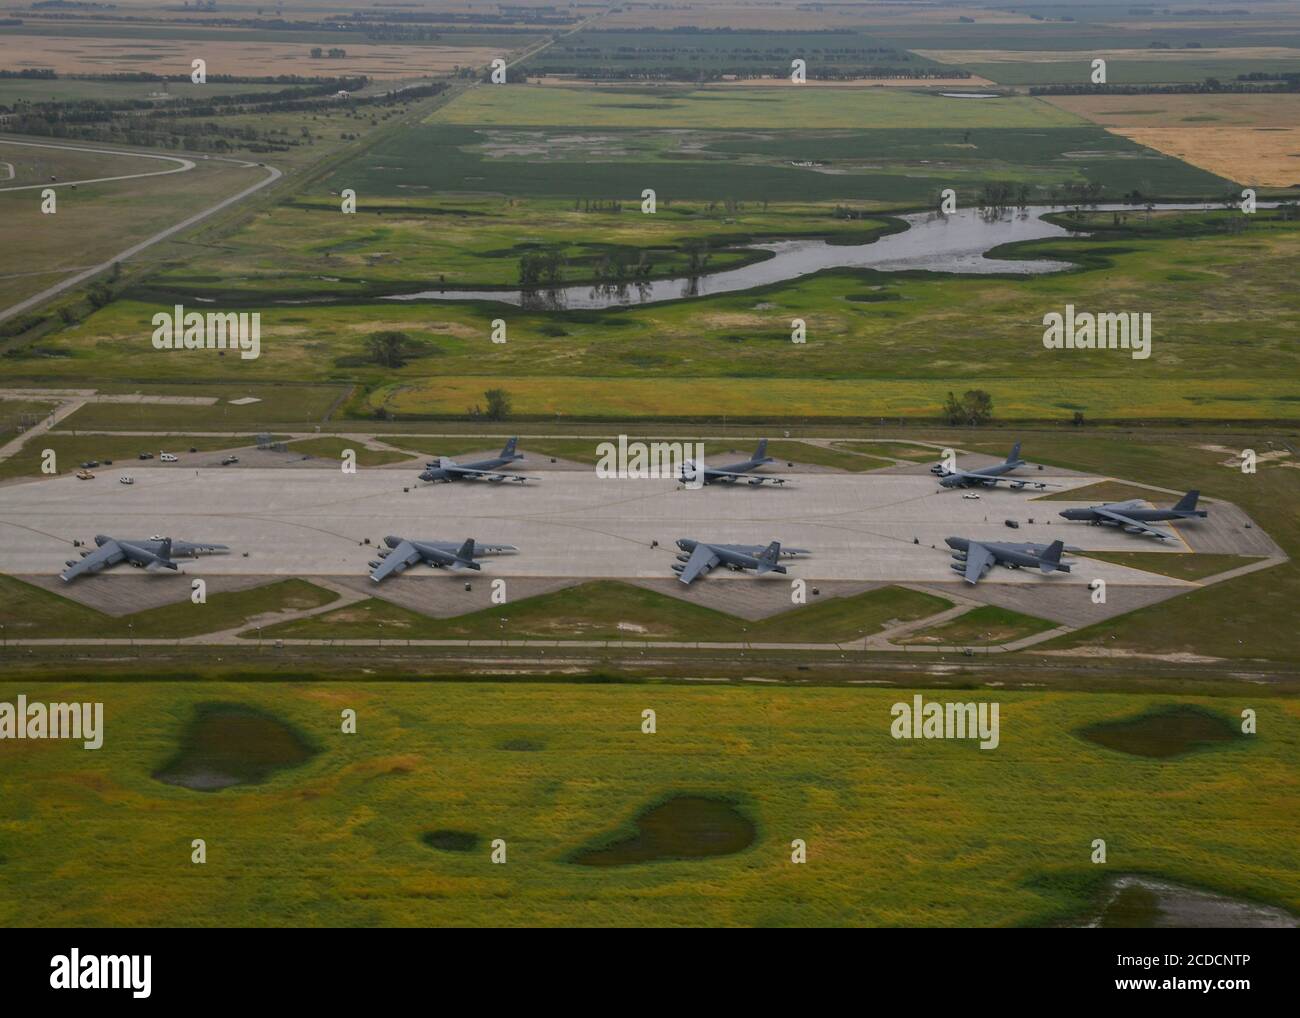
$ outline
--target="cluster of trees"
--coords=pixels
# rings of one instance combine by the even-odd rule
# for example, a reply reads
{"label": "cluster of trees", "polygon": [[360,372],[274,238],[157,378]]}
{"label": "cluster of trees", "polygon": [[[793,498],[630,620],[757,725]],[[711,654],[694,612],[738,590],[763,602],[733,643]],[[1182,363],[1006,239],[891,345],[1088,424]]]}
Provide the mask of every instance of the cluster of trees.
{"label": "cluster of trees", "polygon": [[521,258],[519,265],[519,276],[520,286],[525,289],[545,284],[554,285],[561,280],[565,259],[562,253],[555,249],[546,249],[541,251],[525,253]]}
{"label": "cluster of trees", "polygon": [[947,400],[943,407],[942,415],[946,423],[953,426],[977,426],[986,424],[992,419],[993,403],[990,394],[982,390],[967,390],[959,400],[952,392],[948,393]]}
{"label": "cluster of trees", "polygon": [[484,418],[491,421],[503,421],[509,417],[512,409],[512,403],[511,398],[507,391],[501,388],[494,388],[485,391],[484,396],[486,404],[486,409],[476,404],[467,411],[472,418]]}
{"label": "cluster of trees", "polygon": [[1028,92],[1032,95],[1099,95],[1204,94],[1223,93],[1242,94],[1288,92],[1300,91],[1300,75],[1287,75],[1276,79],[1239,76],[1237,80],[1226,82],[1212,76],[1199,83],[1153,84],[1060,84],[1032,86]]}

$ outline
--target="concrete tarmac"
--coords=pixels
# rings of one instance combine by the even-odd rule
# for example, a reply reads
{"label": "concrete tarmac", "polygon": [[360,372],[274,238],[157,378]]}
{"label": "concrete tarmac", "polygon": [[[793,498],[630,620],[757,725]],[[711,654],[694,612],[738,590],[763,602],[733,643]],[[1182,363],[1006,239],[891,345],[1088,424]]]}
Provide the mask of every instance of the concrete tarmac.
{"label": "concrete tarmac", "polygon": [[[719,542],[765,544],[772,540],[812,550],[811,556],[787,562],[789,575],[746,579],[785,585],[796,576],[812,581],[953,582],[945,536],[955,535],[987,541],[1048,543],[1058,538],[1081,550],[1185,551],[1108,528],[1070,524],[1055,515],[1074,501],[1032,502],[1028,491],[984,490],[979,500],[964,500],[960,490],[942,490],[929,474],[808,474],[784,488],[713,485],[698,491],[681,488],[672,480],[603,479],[590,472],[540,471],[541,480],[526,485],[479,482],[427,485],[392,470],[199,468],[102,468],[91,482],[65,476],[0,487],[0,571],[13,574],[57,574],[76,553],[72,540],[92,541],[96,533],[135,539],[156,535],[229,544],[233,551],[183,566],[193,575],[363,576],[381,538],[389,534],[428,540],[476,540],[519,545],[520,554],[487,558],[478,577],[670,578],[677,537]],[[1120,585],[1188,587],[1184,581],[1090,560],[1070,574],[1041,575],[1037,571],[996,569],[981,583],[1083,587],[1095,577]],[[1087,485],[1094,477],[1048,473],[1032,477],[1065,488]],[[735,581],[738,577],[716,572],[702,582]],[[130,472],[137,481],[129,486],[117,483],[117,475]],[[135,570],[116,566],[111,575],[139,576]],[[1019,521],[1019,529],[1005,527],[1005,518]]]}

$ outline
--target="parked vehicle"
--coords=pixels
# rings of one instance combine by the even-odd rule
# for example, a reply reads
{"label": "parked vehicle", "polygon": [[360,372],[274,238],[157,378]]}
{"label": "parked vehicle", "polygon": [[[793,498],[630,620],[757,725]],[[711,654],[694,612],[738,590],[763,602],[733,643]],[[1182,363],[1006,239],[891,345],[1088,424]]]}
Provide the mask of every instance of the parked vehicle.
{"label": "parked vehicle", "polygon": [[85,469],[81,469],[76,473],[76,477],[81,480],[92,479],[96,476]]}
{"label": "parked vehicle", "polygon": [[159,456],[160,461],[170,463],[178,462],[178,457],[174,454],[165,452],[161,452]]}
{"label": "parked vehicle", "polygon": [[133,477],[128,475],[124,475],[119,478],[119,483],[126,485],[133,485],[135,482]]}

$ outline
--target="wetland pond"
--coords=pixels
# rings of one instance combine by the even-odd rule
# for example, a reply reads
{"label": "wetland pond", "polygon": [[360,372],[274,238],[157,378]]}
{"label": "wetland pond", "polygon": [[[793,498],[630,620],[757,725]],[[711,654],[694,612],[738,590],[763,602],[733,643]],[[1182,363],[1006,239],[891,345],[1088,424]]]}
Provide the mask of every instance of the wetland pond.
{"label": "wetland pond", "polygon": [[1167,758],[1182,755],[1220,743],[1234,741],[1239,735],[1238,729],[1224,717],[1197,707],[1185,706],[1172,706],[1125,719],[1098,723],[1079,730],[1078,734],[1086,740],[1110,749],[1136,756],[1152,758]]}
{"label": "wetland pond", "polygon": [[[1024,214],[1011,210],[998,217],[988,217],[976,209],[963,209],[946,216],[933,212],[897,216],[908,226],[904,231],[883,235],[867,244],[835,244],[823,239],[794,239],[737,245],[737,249],[770,252],[770,257],[735,268],[702,275],[619,285],[578,285],[536,290],[502,289],[439,289],[382,297],[394,301],[489,301],[538,310],[606,309],[736,292],[777,284],[833,268],[866,268],[882,271],[925,271],[970,274],[1004,274],[1031,275],[1073,269],[1073,263],[1047,259],[1002,259],[986,257],[989,251],[1004,244],[1080,235],[1040,218],[1046,213],[1068,211],[1072,206],[1034,206]],[[1085,205],[1085,211],[1143,213],[1143,207],[1121,204]],[[1206,210],[1223,207],[1205,203],[1156,205],[1155,210]]]}
{"label": "wetland pond", "polygon": [[233,786],[261,784],[278,770],[300,765],[317,753],[291,727],[268,715],[239,705],[210,704],[198,706],[194,719],[185,731],[177,754],[152,775],[158,781],[198,791],[216,791]]}
{"label": "wetland pond", "polygon": [[1281,909],[1145,876],[1121,875],[1107,881],[1100,910],[1081,924],[1096,928],[1293,928],[1298,925],[1296,917]]}
{"label": "wetland pond", "polygon": [[646,862],[693,859],[734,854],[748,847],[755,840],[756,830],[752,822],[731,804],[723,800],[699,796],[678,795],[642,812],[635,820],[635,834],[604,846],[580,851],[571,858],[572,863],[593,866],[615,866]]}

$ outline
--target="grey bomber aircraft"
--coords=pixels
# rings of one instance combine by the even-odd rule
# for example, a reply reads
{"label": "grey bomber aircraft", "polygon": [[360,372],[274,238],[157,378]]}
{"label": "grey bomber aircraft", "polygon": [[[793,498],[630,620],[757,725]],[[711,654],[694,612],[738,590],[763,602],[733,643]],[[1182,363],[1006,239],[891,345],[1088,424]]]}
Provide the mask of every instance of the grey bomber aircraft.
{"label": "grey bomber aircraft", "polygon": [[1209,512],[1195,508],[1200,494],[1197,490],[1189,490],[1171,509],[1145,508],[1142,500],[1134,500],[1063,510],[1059,515],[1067,520],[1088,522],[1093,525],[1113,525],[1121,528],[1127,533],[1148,535],[1163,540],[1171,540],[1173,534],[1147,525],[1154,522],[1173,521],[1207,517]]}
{"label": "grey bomber aircraft", "polygon": [[690,460],[683,464],[680,480],[685,483],[695,478],[697,469],[702,466],[704,475],[703,481],[705,485],[719,483],[733,484],[739,480],[744,480],[748,485],[759,486],[768,481],[778,486],[784,485],[788,479],[782,476],[767,474],[751,474],[758,467],[775,460],[766,453],[768,439],[761,439],[751,459],[742,462],[720,467],[709,467],[701,463],[697,465]]}
{"label": "grey bomber aircraft", "polygon": [[426,463],[426,470],[419,475],[419,479],[430,482],[449,482],[468,479],[486,479],[496,482],[508,479],[523,483],[528,480],[540,479],[497,469],[507,464],[523,458],[522,454],[516,452],[517,437],[511,437],[498,457],[466,464],[459,464],[449,457],[440,457],[438,461]]}
{"label": "grey bomber aircraft", "polygon": [[170,538],[158,537],[147,539],[119,539],[104,535],[97,535],[94,540],[97,547],[94,551],[83,551],[79,560],[69,560],[65,563],[67,567],[60,577],[66,583],[85,573],[96,573],[107,567],[126,561],[139,568],[164,568],[178,571],[178,565],[171,556],[196,557],[200,554],[229,550],[227,545],[211,543],[176,541]]}
{"label": "grey bomber aircraft", "polygon": [[1007,458],[1004,462],[970,471],[958,470],[946,470],[941,463],[931,468],[932,472],[940,474],[940,485],[946,488],[986,486],[992,487],[1005,481],[1012,489],[1031,487],[1038,490],[1044,490],[1049,486],[1041,482],[1031,482],[1017,478],[1006,478],[1001,476],[1026,464],[1020,457],[1021,442],[1016,442]]}
{"label": "grey bomber aircraft", "polygon": [[424,562],[434,568],[467,569],[480,570],[481,566],[474,560],[485,555],[517,551],[516,546],[504,544],[478,544],[471,538],[462,543],[414,540],[397,536],[388,536],[383,540],[387,548],[378,551],[379,558],[368,563],[373,570],[369,577],[377,584],[390,575],[401,572],[412,565]]}
{"label": "grey bomber aircraft", "polygon": [[952,570],[963,573],[966,583],[975,584],[997,564],[1009,568],[1038,567],[1042,573],[1049,574],[1055,571],[1069,572],[1072,566],[1059,562],[1064,546],[1060,539],[1047,546],[1030,543],[999,543],[983,542],[957,537],[948,537],[945,542],[953,551]]}
{"label": "grey bomber aircraft", "polygon": [[766,546],[754,545],[716,544],[684,538],[675,542],[681,551],[672,567],[681,583],[689,585],[699,576],[710,571],[721,564],[734,571],[753,569],[759,576],[770,572],[787,573],[786,567],[780,564],[779,559],[811,554],[807,549],[783,548],[777,540]]}

